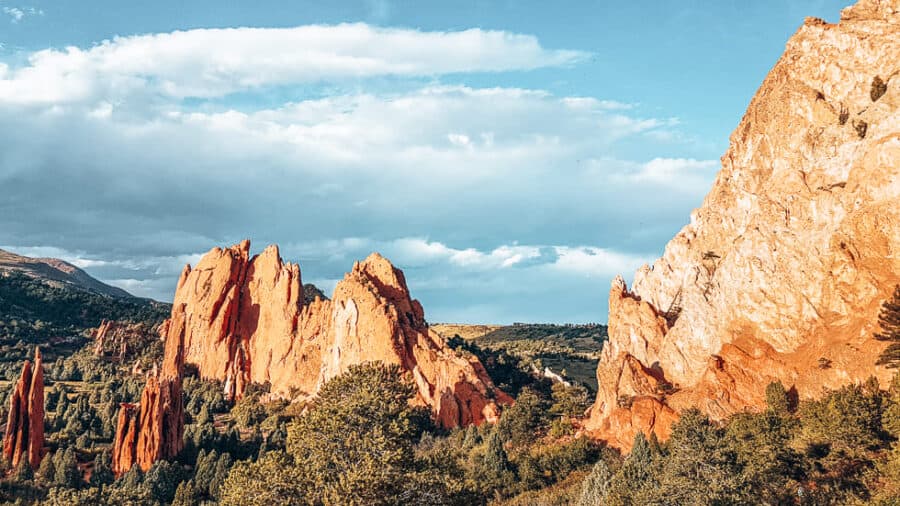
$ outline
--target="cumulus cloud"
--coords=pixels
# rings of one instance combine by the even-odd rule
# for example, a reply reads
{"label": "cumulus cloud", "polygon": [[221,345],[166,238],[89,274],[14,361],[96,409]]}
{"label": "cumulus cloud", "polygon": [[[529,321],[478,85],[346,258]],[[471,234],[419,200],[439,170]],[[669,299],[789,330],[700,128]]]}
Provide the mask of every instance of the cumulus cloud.
{"label": "cumulus cloud", "polygon": [[580,51],[543,49],[535,37],[501,31],[474,29],[451,32],[429,32],[407,29],[383,28],[357,23],[334,25],[310,25],[291,28],[249,28],[203,29],[115,38],[87,49],[72,47],[39,51],[30,56],[26,65],[11,72],[0,82],[0,101],[19,103],[68,103],[97,100],[123,99],[133,95],[157,95],[178,99],[188,97],[211,98],[265,87],[382,76],[434,76],[457,73],[514,71],[573,64],[586,55]]}
{"label": "cumulus cloud", "polygon": [[[169,299],[182,264],[214,246],[251,238],[257,246],[279,242],[287,258],[301,261],[305,278],[331,286],[358,259],[377,249],[399,265],[435,319],[473,321],[491,309],[499,321],[550,319],[602,320],[608,278],[629,272],[658,253],[667,239],[684,224],[712,177],[712,162],[703,161],[682,143],[668,143],[666,133],[677,131],[678,119],[653,117],[640,106],[601,97],[556,95],[545,90],[441,83],[437,75],[529,69],[577,62],[581,52],[544,49],[533,36],[478,30],[439,32],[376,28],[361,24],[277,29],[200,30],[118,38],[90,48],[38,51],[22,67],[0,62],[0,243],[18,248],[54,246],[58,254],[105,280],[144,295]],[[295,98],[272,101],[182,100],[186,97],[215,98],[239,91],[253,95],[263,87],[305,86],[314,81],[334,83],[355,78],[355,91],[282,95]],[[365,85],[373,75],[409,79],[389,93]],[[647,157],[649,152],[673,152],[672,157]],[[546,309],[537,303],[545,297],[556,298]]]}

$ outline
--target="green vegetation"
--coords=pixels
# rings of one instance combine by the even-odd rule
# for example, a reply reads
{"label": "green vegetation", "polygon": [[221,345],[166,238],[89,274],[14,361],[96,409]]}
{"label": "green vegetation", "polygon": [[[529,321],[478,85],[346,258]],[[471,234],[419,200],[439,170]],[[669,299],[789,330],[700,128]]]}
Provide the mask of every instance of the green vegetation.
{"label": "green vegetation", "polygon": [[99,325],[103,319],[125,320],[135,322],[146,322],[151,325],[161,322],[167,315],[170,309],[169,305],[145,299],[112,297],[66,285],[55,284],[14,272],[2,272],[0,277],[0,359],[5,362],[19,363],[33,352],[32,344],[47,344],[45,359],[51,360],[59,356],[66,356],[79,349],[85,343],[84,332]]}
{"label": "green vegetation", "polygon": [[878,365],[886,365],[887,367],[894,368],[900,367],[900,284],[895,289],[892,298],[884,302],[879,317],[879,323],[881,328],[881,332],[875,335],[876,339],[889,342],[889,346],[882,352],[877,362]]}
{"label": "green vegetation", "polygon": [[551,505],[736,504],[896,504],[900,487],[900,373],[885,392],[874,381],[835,390],[814,401],[797,402],[781,384],[773,383],[764,390],[769,407],[761,413],[738,413],[721,423],[710,421],[697,410],[686,410],[666,443],[637,434],[632,452],[625,457],[587,438],[577,436],[578,418],[593,397],[580,385],[553,384],[532,377],[519,387],[516,405],[505,409],[498,423],[447,431],[434,427],[426,410],[410,403],[416,389],[397,367],[372,364],[357,366],[330,381],[310,403],[259,402],[268,386],[252,385],[244,399],[232,405],[223,398],[222,384],[189,376],[184,381],[186,422],[184,450],[174,462],[159,462],[145,473],[135,469],[118,479],[112,477],[110,449],[119,402],[137,400],[144,380],[123,373],[120,365],[92,356],[87,349],[47,365],[46,424],[48,453],[39,469],[5,467],[0,484],[0,502],[58,505],[345,504]]}
{"label": "green vegetation", "polygon": [[591,393],[597,391],[596,369],[602,347],[607,338],[606,327],[602,325],[515,324],[510,326],[496,328],[474,338],[464,339],[457,334],[447,340],[453,348],[467,351],[479,357],[490,373],[493,380],[501,389],[516,394],[521,387],[533,382],[528,377],[543,377],[545,367],[573,382],[586,386]]}
{"label": "green vegetation", "polygon": [[[475,339],[450,339],[457,351],[478,355],[496,384],[517,398],[496,423],[447,431],[434,426],[427,409],[415,405],[416,388],[398,367],[371,363],[356,366],[325,384],[317,396],[309,402],[262,401],[270,386],[252,384],[238,403],[225,401],[221,382],[202,380],[189,373],[184,382],[185,419],[184,450],[173,462],[157,462],[145,473],[136,468],[116,480],[111,471],[111,449],[119,403],[137,401],[145,380],[129,373],[134,359],[149,364],[162,359],[158,339],[128,345],[136,350],[124,363],[93,355],[91,346],[46,361],[45,422],[48,452],[38,469],[0,462],[0,502],[12,504],[85,505],[236,505],[303,504],[316,505],[395,504],[524,506],[529,505],[864,505],[900,505],[900,371],[885,391],[873,380],[826,392],[818,399],[800,402],[778,382],[766,387],[767,408],[759,413],[742,411],[718,423],[695,409],[685,410],[665,443],[639,433],[628,456],[580,435],[581,418],[594,398],[586,382],[562,383],[543,376],[542,369],[551,360],[590,360],[591,377],[606,328],[522,325],[495,329]],[[5,342],[0,349],[0,373],[10,381],[18,375],[22,356],[31,352],[29,341],[48,339],[52,328],[72,336],[116,305],[120,317],[152,325],[162,317],[165,307],[140,305],[130,309],[105,296],[55,292],[56,288],[13,276],[1,279],[0,292],[18,302],[0,308],[33,324],[15,326],[15,343]],[[900,341],[900,287],[881,310],[879,339],[891,342],[880,363],[896,368],[892,353]],[[90,306],[81,313],[51,309],[72,296]],[[0,399],[7,405],[11,382],[0,382]]]}
{"label": "green vegetation", "polygon": [[721,424],[712,422],[697,410],[685,410],[666,444],[656,444],[638,433],[632,452],[615,471],[606,463],[598,463],[583,484],[580,504],[642,505],[647,504],[802,504],[806,505],[897,504],[900,487],[900,446],[896,429],[900,395],[900,378],[900,374],[887,392],[879,390],[874,380],[828,392],[819,400],[805,402],[792,411],[789,397],[780,383],[767,388],[768,408],[760,413],[738,413]]}

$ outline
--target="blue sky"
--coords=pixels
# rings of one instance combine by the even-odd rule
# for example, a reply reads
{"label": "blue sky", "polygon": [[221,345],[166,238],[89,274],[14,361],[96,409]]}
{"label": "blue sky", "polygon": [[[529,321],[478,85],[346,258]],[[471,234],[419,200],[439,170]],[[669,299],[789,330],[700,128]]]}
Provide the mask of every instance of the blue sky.
{"label": "blue sky", "polygon": [[537,2],[302,2],[294,1],[216,2],[0,1],[0,217],[0,247],[27,254],[54,255],[71,260],[99,278],[144,296],[170,300],[180,267],[212,247],[250,237],[257,251],[270,241],[279,244],[286,259],[300,262],[304,280],[330,289],[355,260],[377,249],[405,270],[413,295],[422,301],[430,321],[486,322],[537,321],[576,322],[605,321],[609,280],[656,258],[708,191],[731,132],[757,87],[806,15],[836,21],[844,1]]}

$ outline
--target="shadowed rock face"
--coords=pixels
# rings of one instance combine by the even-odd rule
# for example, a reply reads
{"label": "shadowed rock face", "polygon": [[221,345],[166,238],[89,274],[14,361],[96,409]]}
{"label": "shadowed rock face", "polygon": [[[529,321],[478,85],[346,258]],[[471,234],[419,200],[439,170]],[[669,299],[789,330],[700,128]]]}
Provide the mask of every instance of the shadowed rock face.
{"label": "shadowed rock face", "polygon": [[872,339],[880,305],[900,279],[900,45],[900,0],[864,0],[843,11],[839,25],[809,18],[788,42],[785,53],[766,78],[734,133],[713,188],[687,225],[667,246],[663,257],[638,271],[630,292],[621,278],[614,280],[610,295],[609,340],[604,347],[597,374],[600,387],[588,428],[617,446],[628,448],[636,430],[652,431],[665,438],[678,411],[695,405],[716,419],[742,409],[763,407],[765,385],[777,379],[806,397],[876,374],[884,381],[889,373],[873,364],[885,345]]}
{"label": "shadowed rock face", "polygon": [[36,347],[34,364],[27,360],[24,363],[21,375],[12,394],[3,444],[3,455],[15,468],[23,459],[30,463],[32,469],[37,469],[43,456],[44,438],[44,389],[42,360],[40,350]]}
{"label": "shadowed rock face", "polygon": [[477,359],[458,356],[426,324],[420,303],[411,299],[402,272],[376,253],[354,267],[337,286],[331,301],[317,298],[305,304],[299,266],[281,261],[277,246],[270,246],[252,259],[249,255],[249,240],[226,249],[215,248],[206,254],[193,269],[187,266],[178,282],[171,320],[165,326],[169,336],[184,335],[186,363],[195,364],[202,377],[223,380],[228,397],[239,398],[248,384],[270,382],[273,395],[294,398],[296,394],[311,396],[329,379],[347,370],[348,366],[372,360],[400,365],[418,385],[418,402],[430,406],[440,424],[448,428],[497,419],[498,403],[509,403],[512,399],[495,388]]}
{"label": "shadowed rock face", "polygon": [[112,468],[117,477],[129,471],[136,463],[144,471],[148,471],[155,461],[174,457],[183,449],[184,416],[182,386],[184,359],[183,334],[174,333],[166,340],[162,369],[158,371],[154,368],[149,374],[139,404],[122,403],[119,411],[116,434],[114,439]]}

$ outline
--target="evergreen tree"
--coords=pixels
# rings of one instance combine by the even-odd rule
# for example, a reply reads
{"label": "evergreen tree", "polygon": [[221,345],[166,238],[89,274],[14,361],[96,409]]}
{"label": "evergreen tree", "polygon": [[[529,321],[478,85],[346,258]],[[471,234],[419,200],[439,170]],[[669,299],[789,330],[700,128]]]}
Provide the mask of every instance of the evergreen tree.
{"label": "evergreen tree", "polygon": [[15,470],[15,481],[22,483],[30,481],[34,478],[34,473],[32,469],[30,464],[27,459],[23,458],[19,463]]}
{"label": "evergreen tree", "polygon": [[43,458],[36,474],[39,481],[48,485],[53,483],[55,479],[54,455],[47,454]]}
{"label": "evergreen tree", "polygon": [[601,459],[593,467],[591,472],[585,479],[582,484],[582,488],[577,505],[579,506],[595,506],[604,504],[609,487],[611,476],[609,468],[606,462]]}
{"label": "evergreen tree", "polygon": [[586,409],[590,407],[592,403],[591,395],[586,388],[579,384],[568,386],[562,383],[553,383],[551,393],[553,403],[550,407],[549,411],[554,414],[567,417],[578,417],[583,416]]}
{"label": "evergreen tree", "polygon": [[879,317],[879,324],[882,331],[874,335],[877,340],[887,341],[891,343],[881,354],[877,360],[876,365],[883,365],[890,368],[895,368],[900,367],[900,284],[895,289],[892,298],[884,302]]}
{"label": "evergreen tree", "polygon": [[896,439],[900,439],[900,370],[898,370],[893,377],[887,393],[886,400],[887,402],[882,415],[882,424],[884,429],[892,436]]}
{"label": "evergreen tree", "polygon": [[679,421],[674,425],[668,445],[668,453],[659,478],[660,484],[659,496],[674,504],[750,504],[754,503],[748,484],[741,479],[740,473],[741,469],[734,451],[729,443],[724,430],[714,424],[695,407],[682,412]]}
{"label": "evergreen tree", "polygon": [[607,492],[607,504],[617,505],[637,506],[652,502],[652,498],[656,497],[659,486],[654,467],[654,455],[650,444],[642,432],[638,432],[633,441],[632,450],[619,470],[610,481]]}
{"label": "evergreen tree", "polygon": [[212,418],[209,411],[208,406],[204,404],[201,408],[197,417],[195,421],[196,424],[201,425],[208,424],[212,423]]}
{"label": "evergreen tree", "polygon": [[54,484],[60,486],[70,488],[78,488],[83,482],[82,475],[77,466],[77,461],[74,453],[71,448],[67,448],[64,452],[56,452],[55,457],[56,461],[54,463],[55,471]]}
{"label": "evergreen tree", "polygon": [[196,487],[193,480],[188,480],[180,483],[177,488],[173,499],[172,506],[196,506],[198,503],[198,497],[200,496],[200,492]]}
{"label": "evergreen tree", "polygon": [[411,406],[409,401],[416,394],[416,387],[402,377],[398,366],[378,363],[367,363],[349,367],[348,372],[331,380],[322,387],[310,411],[292,423],[288,430],[287,452],[269,451],[256,463],[241,463],[233,467],[221,489],[220,498],[222,504],[384,504],[439,503],[434,492],[440,488],[427,473],[422,473],[413,451],[422,431],[425,414],[422,408]]}
{"label": "evergreen tree", "polygon": [[504,448],[503,443],[498,431],[494,430],[488,437],[486,443],[486,448],[482,463],[482,469],[490,476],[494,476],[499,477],[510,471],[510,463],[508,455]]}
{"label": "evergreen tree", "polygon": [[765,392],[766,396],[767,409],[771,412],[778,416],[785,416],[790,412],[787,392],[780,380],[767,385]]}
{"label": "evergreen tree", "polygon": [[509,442],[515,447],[523,445],[533,441],[536,431],[541,427],[546,409],[545,403],[535,391],[529,388],[524,388],[516,399],[516,403],[504,410],[497,424],[502,439]]}
{"label": "evergreen tree", "polygon": [[103,451],[94,458],[94,465],[90,480],[91,485],[96,486],[108,484],[113,482],[115,478],[111,468],[111,464],[110,453],[107,451]]}
{"label": "evergreen tree", "polygon": [[164,460],[161,460],[154,463],[145,475],[143,484],[149,497],[163,504],[167,504],[171,502],[175,494],[178,485],[180,481],[181,469],[176,465]]}

